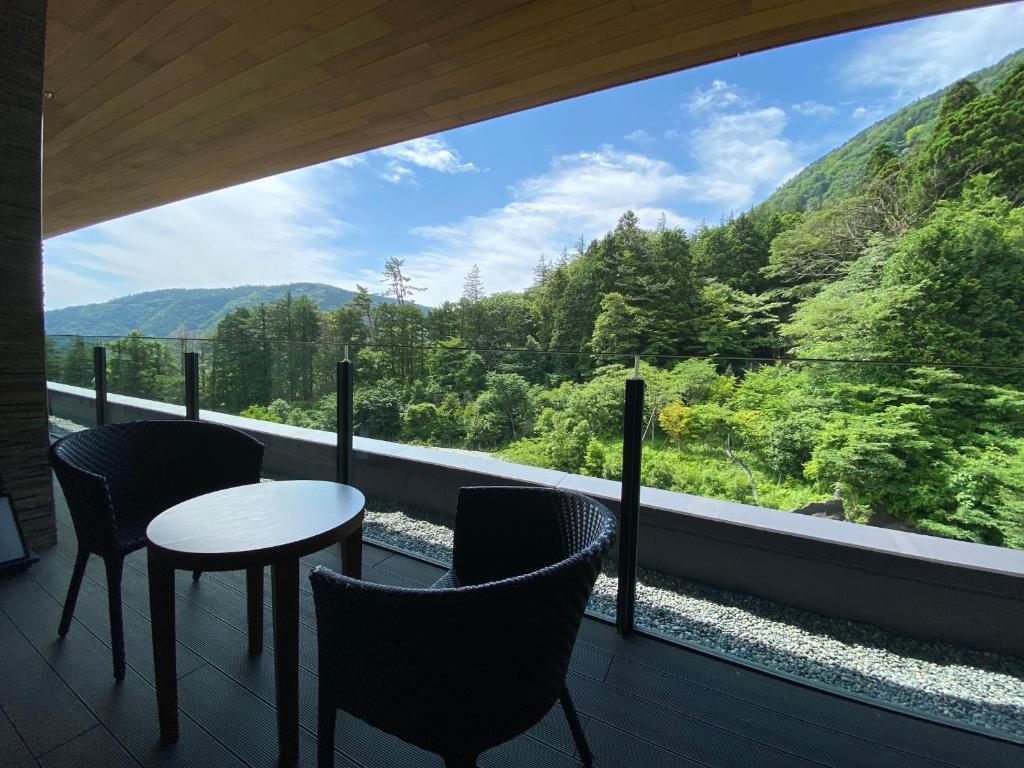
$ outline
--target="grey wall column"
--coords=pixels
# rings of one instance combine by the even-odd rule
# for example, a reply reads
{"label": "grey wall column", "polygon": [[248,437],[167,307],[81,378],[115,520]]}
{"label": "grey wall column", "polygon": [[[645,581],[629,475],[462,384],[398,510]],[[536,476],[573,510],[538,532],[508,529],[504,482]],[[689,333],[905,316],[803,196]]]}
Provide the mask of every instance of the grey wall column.
{"label": "grey wall column", "polygon": [[36,548],[52,545],[56,539],[50,471],[47,464],[48,428],[42,283],[41,218],[41,147],[46,0],[4,0],[0,33],[0,348],[0,471],[13,498],[28,544]]}

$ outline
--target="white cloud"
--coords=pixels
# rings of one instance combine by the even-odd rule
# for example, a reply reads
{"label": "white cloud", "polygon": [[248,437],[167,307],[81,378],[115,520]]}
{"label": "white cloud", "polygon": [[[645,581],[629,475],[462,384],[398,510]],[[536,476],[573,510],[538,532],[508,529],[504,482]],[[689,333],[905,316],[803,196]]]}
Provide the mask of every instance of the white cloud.
{"label": "white cloud", "polygon": [[977,69],[994,63],[1006,55],[1020,48],[1024,39],[1024,3],[1013,3],[948,14],[900,25],[893,30],[872,36],[860,47],[841,70],[844,83],[855,88],[884,88],[890,90],[892,100],[905,102],[932,92]]}
{"label": "white cloud", "polygon": [[458,152],[443,139],[431,136],[414,139],[377,150],[376,153],[391,159],[386,170],[380,173],[381,177],[395,183],[410,179],[414,173],[410,165],[428,169],[447,174],[474,172],[480,170],[474,163],[463,161]]}
{"label": "white cloud", "polygon": [[777,106],[734,113],[714,114],[691,132],[689,139],[691,152],[698,164],[698,171],[693,178],[695,186],[694,198],[699,201],[722,204],[727,210],[738,210],[751,205],[760,194],[769,192],[798,171],[803,165],[796,146],[782,135],[787,122],[786,112]]}
{"label": "white cloud", "polygon": [[719,111],[725,109],[746,106],[749,101],[738,86],[716,78],[707,89],[696,88],[686,107],[692,113],[697,114],[705,112]]}
{"label": "white cloud", "polygon": [[[343,170],[332,163],[263,179],[138,213],[48,240],[45,245],[46,306],[51,308],[105,300],[117,295],[171,287],[223,287],[237,285],[242,275],[247,283],[264,284],[305,281],[349,284],[349,280],[334,266],[343,254],[339,252],[334,240],[348,228],[328,201],[337,198]],[[328,180],[333,194],[325,194]]]}
{"label": "white cloud", "polygon": [[412,232],[425,240],[424,248],[403,255],[409,272],[421,284],[430,288],[420,299],[431,304],[460,296],[463,276],[474,263],[478,263],[486,286],[492,291],[521,289],[529,285],[533,267],[542,251],[550,256],[571,245],[582,235],[588,241],[609,231],[627,208],[636,212],[643,226],[653,227],[663,211],[670,226],[692,227],[696,223],[676,215],[670,207],[677,195],[690,189],[690,181],[666,162],[606,147],[596,152],[584,152],[555,158],[548,173],[519,182],[510,188],[511,202],[480,215],[467,217],[449,224],[418,228]]}
{"label": "white cloud", "polygon": [[807,100],[790,105],[793,111],[803,116],[824,118],[834,116],[838,111],[837,107],[812,100]]}
{"label": "white cloud", "polygon": [[413,170],[397,161],[392,160],[388,162],[383,169],[378,169],[377,173],[379,177],[392,183],[400,183],[407,180],[412,180],[415,175]]}
{"label": "white cloud", "polygon": [[100,302],[115,298],[123,293],[110,284],[88,277],[80,272],[47,263],[45,257],[49,250],[49,246],[44,249],[44,292],[46,309],[51,309],[78,304]]}
{"label": "white cloud", "polygon": [[[725,213],[746,208],[760,196],[769,193],[803,166],[798,147],[783,135],[788,119],[785,110],[777,106],[761,107],[738,86],[716,78],[707,89],[697,88],[684,106],[695,122],[691,131],[675,128],[665,131],[665,137],[676,141],[689,150],[696,164],[696,170],[691,177],[692,186],[691,199],[698,202],[720,205]],[[835,108],[808,100],[793,107],[798,112],[824,114]]]}
{"label": "white cloud", "polygon": [[851,117],[855,120],[865,123],[873,123],[886,116],[889,112],[885,108],[876,106],[866,106],[862,105],[856,107],[851,113]]}
{"label": "white cloud", "polygon": [[648,146],[656,141],[648,132],[642,129],[637,129],[623,137],[625,140],[643,147]]}

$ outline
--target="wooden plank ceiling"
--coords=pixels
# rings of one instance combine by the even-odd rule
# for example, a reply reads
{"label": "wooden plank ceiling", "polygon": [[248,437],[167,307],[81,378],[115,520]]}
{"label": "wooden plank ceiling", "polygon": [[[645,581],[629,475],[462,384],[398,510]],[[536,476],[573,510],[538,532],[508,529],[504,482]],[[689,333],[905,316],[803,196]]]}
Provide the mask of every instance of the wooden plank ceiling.
{"label": "wooden plank ceiling", "polygon": [[49,0],[45,82],[44,162],[44,234],[48,236],[215,189],[593,91],[761,49],[874,24],[988,3],[978,0],[502,0]]}

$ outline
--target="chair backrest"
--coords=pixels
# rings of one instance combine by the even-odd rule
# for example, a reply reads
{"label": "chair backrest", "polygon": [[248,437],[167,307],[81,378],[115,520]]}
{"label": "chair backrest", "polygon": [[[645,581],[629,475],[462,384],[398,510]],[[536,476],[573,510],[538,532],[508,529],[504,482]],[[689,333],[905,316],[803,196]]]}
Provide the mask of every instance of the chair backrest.
{"label": "chair backrest", "polygon": [[612,515],[603,504],[580,494],[551,488],[508,486],[484,486],[460,488],[455,525],[453,555],[453,569],[461,585],[480,584],[538,570],[586,549],[601,537]]}
{"label": "chair backrest", "polygon": [[387,732],[445,757],[474,756],[519,734],[538,722],[557,700],[563,686],[576,635],[604,555],[614,538],[615,520],[604,506],[576,494],[570,504],[554,504],[551,496],[527,494],[520,504],[540,506],[544,514],[526,513],[532,523],[554,516],[564,545],[574,542],[579,546],[535,570],[494,581],[451,589],[403,589],[353,580],[321,567],[310,573],[317,612],[321,694],[324,700]]}
{"label": "chair backrest", "polygon": [[239,430],[207,422],[184,420],[143,420],[99,427],[68,435],[50,446],[50,459],[63,489],[80,539],[93,539],[98,548],[103,546],[103,538],[116,531],[118,522],[148,520],[171,506],[204,493],[259,481],[264,445]]}

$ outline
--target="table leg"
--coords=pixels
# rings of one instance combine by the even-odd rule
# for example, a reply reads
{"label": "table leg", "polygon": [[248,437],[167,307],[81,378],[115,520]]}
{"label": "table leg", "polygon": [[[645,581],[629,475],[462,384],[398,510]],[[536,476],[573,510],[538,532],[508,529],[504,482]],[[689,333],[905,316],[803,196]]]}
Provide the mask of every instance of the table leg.
{"label": "table leg", "polygon": [[249,650],[250,654],[260,654],[263,649],[263,600],[264,592],[263,567],[253,567],[246,570],[248,632]]}
{"label": "table leg", "polygon": [[179,733],[177,695],[174,568],[150,548],[148,552],[148,575],[154,666],[161,744],[166,745],[175,741]]}
{"label": "table leg", "polygon": [[294,765],[298,759],[298,619],[299,565],[298,558],[288,558],[272,564],[272,593],[274,636],[274,654],[280,766]]}
{"label": "table leg", "polygon": [[343,573],[347,576],[358,579],[362,579],[362,525],[350,534],[344,541],[342,545],[343,549]]}

